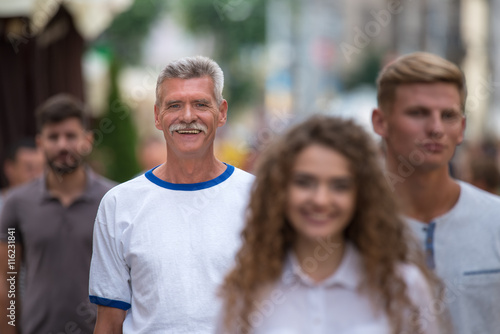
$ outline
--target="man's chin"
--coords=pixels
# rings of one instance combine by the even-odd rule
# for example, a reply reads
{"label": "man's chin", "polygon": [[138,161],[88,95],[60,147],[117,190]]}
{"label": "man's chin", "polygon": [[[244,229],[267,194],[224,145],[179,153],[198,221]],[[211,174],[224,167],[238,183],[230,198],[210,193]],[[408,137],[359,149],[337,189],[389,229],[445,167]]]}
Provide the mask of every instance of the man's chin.
{"label": "man's chin", "polygon": [[76,171],[80,166],[81,165],[70,165],[72,166],[64,165],[58,165],[50,164],[49,166],[50,168],[55,174],[60,175],[65,175],[70,174]]}

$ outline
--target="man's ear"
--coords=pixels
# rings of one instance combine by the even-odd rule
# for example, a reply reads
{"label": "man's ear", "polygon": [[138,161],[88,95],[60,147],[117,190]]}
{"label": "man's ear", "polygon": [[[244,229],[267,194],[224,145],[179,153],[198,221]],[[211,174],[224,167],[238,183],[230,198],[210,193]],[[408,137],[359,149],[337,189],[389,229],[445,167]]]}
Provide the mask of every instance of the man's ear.
{"label": "man's ear", "polygon": [[459,139],[458,137],[458,141],[457,145],[461,144],[463,142],[465,134],[466,124],[466,117],[464,114],[463,117],[461,121],[461,133]]}
{"label": "man's ear", "polygon": [[374,132],[381,136],[382,138],[386,138],[387,134],[387,121],[385,113],[379,108],[374,108],[372,114],[372,124]]}
{"label": "man's ear", "polygon": [[220,105],[219,108],[219,118],[218,127],[219,127],[223,126],[226,122],[227,121],[227,117],[228,105],[226,100],[224,99]]}
{"label": "man's ear", "polygon": [[154,113],[155,127],[159,130],[163,130],[162,125],[161,127],[160,115],[160,111],[156,103],[155,102],[154,109]]}
{"label": "man's ear", "polygon": [[80,152],[79,152],[82,157],[89,155],[92,151],[93,149],[94,137],[94,133],[91,131],[89,131],[85,130],[84,137],[84,141],[80,148]]}

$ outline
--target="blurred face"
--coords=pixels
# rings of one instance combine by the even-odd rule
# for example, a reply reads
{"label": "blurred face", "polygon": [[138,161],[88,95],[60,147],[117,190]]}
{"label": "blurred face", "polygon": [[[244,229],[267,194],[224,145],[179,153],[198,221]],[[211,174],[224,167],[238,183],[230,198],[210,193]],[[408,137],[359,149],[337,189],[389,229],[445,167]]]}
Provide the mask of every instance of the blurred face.
{"label": "blurred face", "polygon": [[17,186],[30,181],[36,178],[42,174],[44,165],[44,160],[43,153],[39,149],[26,147],[23,147],[18,150],[14,161],[6,161],[5,166],[5,173],[11,187]]}
{"label": "blurred face", "polygon": [[373,116],[374,130],[386,140],[388,157],[396,161],[401,157],[409,161],[416,167],[427,169],[446,168],[454,153],[456,146],[462,142],[465,128],[465,118],[461,110],[459,91],[455,85],[447,83],[420,83],[416,84],[407,84],[397,87],[392,109],[385,113],[380,110],[375,110]]}
{"label": "blurred face", "polygon": [[177,78],[164,80],[160,88],[160,105],[155,105],[155,126],[163,131],[167,144],[167,148],[173,151],[174,155],[187,158],[198,157],[213,152],[213,143],[217,128],[225,124],[227,115],[227,104],[225,100],[218,107],[213,92],[213,84],[210,77],[200,77],[202,78],[183,79]]}
{"label": "blurred face", "polygon": [[84,129],[79,119],[75,118],[70,118],[58,123],[50,123],[45,125],[37,138],[37,143],[44,153],[48,164],[52,171],[58,174],[67,174],[73,172],[83,164],[83,157],[91,152],[92,144],[92,134]]}
{"label": "blurred face", "polygon": [[340,153],[324,146],[313,144],[299,153],[292,169],[292,175],[288,190],[286,213],[287,218],[297,234],[298,242],[302,240],[313,241],[319,239],[328,239],[334,242],[343,242],[343,232],[349,224],[355,212],[356,194],[356,185],[350,170],[349,161]]}

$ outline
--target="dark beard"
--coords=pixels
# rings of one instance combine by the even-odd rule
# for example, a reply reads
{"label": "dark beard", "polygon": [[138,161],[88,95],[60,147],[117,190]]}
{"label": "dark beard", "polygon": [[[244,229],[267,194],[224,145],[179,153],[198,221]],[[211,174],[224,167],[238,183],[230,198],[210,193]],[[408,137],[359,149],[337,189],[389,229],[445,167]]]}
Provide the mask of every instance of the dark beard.
{"label": "dark beard", "polygon": [[77,156],[73,156],[74,160],[75,159],[73,163],[65,163],[62,165],[57,165],[55,164],[53,159],[47,159],[48,165],[51,170],[57,175],[61,175],[60,176],[73,173],[76,170],[81,166],[83,162],[82,158]]}

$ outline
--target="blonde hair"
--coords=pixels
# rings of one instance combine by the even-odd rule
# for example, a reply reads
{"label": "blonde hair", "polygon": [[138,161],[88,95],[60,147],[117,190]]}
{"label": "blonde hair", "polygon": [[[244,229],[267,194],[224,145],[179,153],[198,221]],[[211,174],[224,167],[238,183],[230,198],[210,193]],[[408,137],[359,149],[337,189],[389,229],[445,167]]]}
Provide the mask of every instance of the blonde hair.
{"label": "blonde hair", "polygon": [[378,105],[381,110],[385,112],[391,109],[395,98],[396,88],[401,85],[415,83],[434,83],[441,82],[455,84],[460,95],[462,111],[464,110],[466,97],[466,90],[465,77],[459,67],[451,62],[436,55],[424,52],[416,52],[400,57],[386,66],[380,73],[377,79],[377,95]]}

